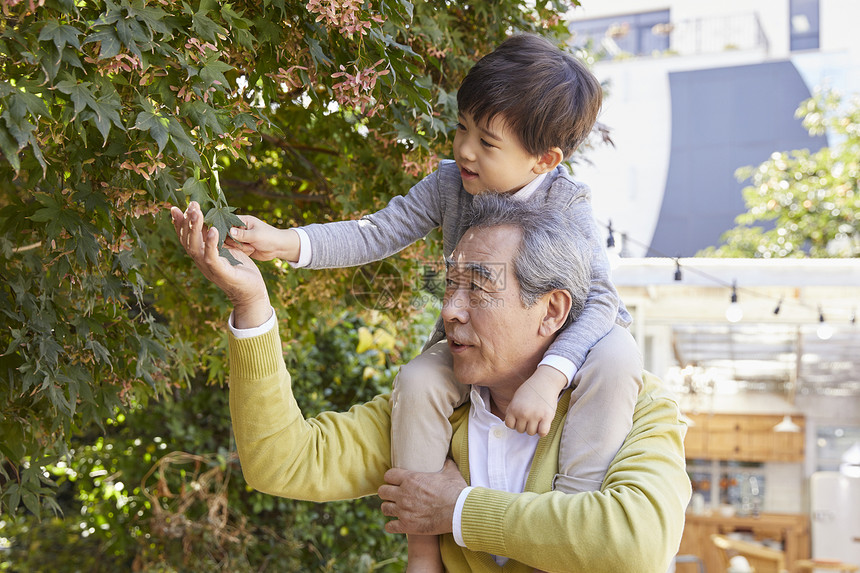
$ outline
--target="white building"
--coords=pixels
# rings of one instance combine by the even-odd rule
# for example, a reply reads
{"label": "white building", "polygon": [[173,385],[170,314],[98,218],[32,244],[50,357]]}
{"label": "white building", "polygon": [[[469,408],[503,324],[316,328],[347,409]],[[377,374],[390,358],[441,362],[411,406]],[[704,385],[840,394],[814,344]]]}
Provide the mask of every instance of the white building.
{"label": "white building", "polygon": [[596,218],[603,224],[611,223],[617,234],[628,236],[624,246],[630,256],[691,256],[703,248],[719,244],[721,234],[734,226],[734,218],[745,210],[735,169],[763,162],[772,152],[806,148],[815,150],[828,144],[828,137],[810,137],[793,112],[819,86],[833,87],[845,93],[860,93],[860,2],[854,0],[729,0],[718,2],[695,0],[582,0],[582,6],[570,12],[570,28],[577,34],[574,43],[591,42],[594,49],[604,51],[606,56],[593,67],[597,77],[605,83],[608,94],[600,121],[610,127],[615,147],[601,147],[587,155],[591,164],[577,165],[576,176],[591,185]]}
{"label": "white building", "polygon": [[[700,249],[719,245],[721,234],[735,226],[734,217],[746,211],[735,170],[765,161],[775,151],[816,150],[831,143],[833,136],[810,137],[794,112],[820,86],[860,95],[860,0],[663,0],[584,0],[569,16],[578,40],[606,53],[592,68],[608,91],[600,121],[610,128],[614,147],[599,146],[574,168],[576,176],[591,186],[596,219],[608,226],[626,254],[614,269],[614,280],[634,319],[633,331],[642,350],[646,368],[678,386],[686,411],[743,414],[785,414],[805,416],[805,463],[766,463],[756,470],[766,483],[765,511],[809,514],[808,478],[819,469],[837,469],[842,453],[860,439],[860,327],[855,320],[860,307],[860,260],[745,260],[693,258]],[[733,285],[744,316],[733,323],[726,318]],[[726,469],[715,460],[710,467],[715,476]],[[812,514],[813,538],[820,523]]]}

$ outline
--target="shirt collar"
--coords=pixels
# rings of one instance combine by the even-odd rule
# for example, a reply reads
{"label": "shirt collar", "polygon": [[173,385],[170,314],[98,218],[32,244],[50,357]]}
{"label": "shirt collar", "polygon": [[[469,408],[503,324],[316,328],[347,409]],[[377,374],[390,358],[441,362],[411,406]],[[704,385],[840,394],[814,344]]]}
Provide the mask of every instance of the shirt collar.
{"label": "shirt collar", "polygon": [[513,194],[512,197],[517,200],[524,201],[529,199],[534,193],[547,176],[547,173],[542,173],[525,186]]}

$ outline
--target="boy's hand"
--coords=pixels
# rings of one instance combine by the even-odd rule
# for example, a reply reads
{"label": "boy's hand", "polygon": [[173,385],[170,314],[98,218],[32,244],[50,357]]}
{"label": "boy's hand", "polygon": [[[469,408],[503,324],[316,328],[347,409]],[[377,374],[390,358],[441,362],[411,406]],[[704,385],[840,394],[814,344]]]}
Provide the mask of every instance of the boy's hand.
{"label": "boy's hand", "polygon": [[297,231],[290,229],[278,229],[253,216],[239,215],[246,228],[235,227],[231,228],[230,234],[234,241],[228,240],[231,246],[236,247],[253,259],[261,261],[267,261],[277,257],[294,263],[299,261],[300,241]]}
{"label": "boy's hand", "polygon": [[519,432],[531,435],[539,434],[542,438],[548,433],[556,412],[559,394],[568,383],[567,377],[558,370],[546,365],[541,365],[531,377],[525,381],[515,393],[507,408],[505,420],[506,426]]}

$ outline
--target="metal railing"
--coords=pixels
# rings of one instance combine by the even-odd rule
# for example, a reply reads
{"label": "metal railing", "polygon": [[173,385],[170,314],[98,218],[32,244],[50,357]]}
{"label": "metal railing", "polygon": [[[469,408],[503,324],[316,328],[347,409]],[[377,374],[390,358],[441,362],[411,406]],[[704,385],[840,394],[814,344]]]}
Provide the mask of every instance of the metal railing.
{"label": "metal railing", "polygon": [[769,41],[762,27],[757,12],[723,17],[699,18],[654,26],[665,26],[670,37],[670,52],[682,55],[689,55],[711,53],[733,50],[751,50],[760,49],[769,52]]}
{"label": "metal railing", "polygon": [[713,53],[735,50],[762,50],[768,54],[770,45],[757,13],[746,13],[735,15],[699,18],[659,23],[647,27],[627,21],[623,15],[616,19],[602,19],[601,25],[590,28],[577,26],[573,43],[579,45],[591,44],[593,49],[603,51],[608,58],[644,57],[670,55],[691,55]]}

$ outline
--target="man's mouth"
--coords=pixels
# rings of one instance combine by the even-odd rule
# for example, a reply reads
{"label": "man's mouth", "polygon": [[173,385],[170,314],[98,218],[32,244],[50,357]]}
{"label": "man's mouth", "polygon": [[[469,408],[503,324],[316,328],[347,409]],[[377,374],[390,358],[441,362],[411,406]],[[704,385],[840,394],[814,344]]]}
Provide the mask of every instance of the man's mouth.
{"label": "man's mouth", "polygon": [[457,353],[462,352],[473,346],[464,342],[454,337],[448,337],[449,347],[452,353]]}

